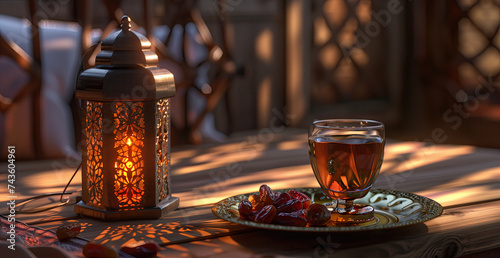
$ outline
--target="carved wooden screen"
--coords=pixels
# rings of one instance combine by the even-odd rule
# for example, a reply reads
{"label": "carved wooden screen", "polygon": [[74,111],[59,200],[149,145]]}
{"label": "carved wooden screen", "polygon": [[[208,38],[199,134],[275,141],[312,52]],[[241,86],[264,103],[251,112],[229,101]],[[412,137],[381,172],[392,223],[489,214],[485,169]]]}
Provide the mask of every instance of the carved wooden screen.
{"label": "carved wooden screen", "polygon": [[[500,81],[500,1],[488,0],[457,0],[459,11],[456,17],[458,21],[456,24],[458,35],[458,63],[457,65],[459,89],[455,93],[454,97],[460,102],[474,97],[483,100],[477,111],[478,115],[484,112],[492,105],[500,105],[500,93],[498,89]],[[484,90],[479,91],[480,87]]]}
{"label": "carved wooden screen", "polygon": [[[404,6],[387,4],[392,1],[348,0],[315,0],[312,7],[312,32],[313,36],[311,67],[312,65],[310,94],[312,111],[316,113],[320,110],[328,110],[329,117],[346,115],[345,113],[341,113],[337,107],[341,104],[355,105],[341,111],[342,112],[350,112],[349,115],[362,116],[376,112],[384,111],[392,105],[402,86],[398,79],[401,73],[402,66],[400,62],[403,50],[399,40],[390,35],[398,32],[398,26],[405,26],[400,24]],[[357,114],[351,112],[357,109]]]}

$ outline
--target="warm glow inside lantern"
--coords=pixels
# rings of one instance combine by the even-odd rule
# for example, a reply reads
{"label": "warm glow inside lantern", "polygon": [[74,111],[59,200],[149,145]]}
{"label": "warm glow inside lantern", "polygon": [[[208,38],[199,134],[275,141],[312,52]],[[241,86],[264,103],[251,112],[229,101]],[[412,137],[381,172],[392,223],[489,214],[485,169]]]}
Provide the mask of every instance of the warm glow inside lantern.
{"label": "warm glow inside lantern", "polygon": [[175,94],[174,76],[167,70],[157,67],[158,56],[150,50],[151,45],[147,38],[130,29],[131,19],[125,15],[122,19],[122,29],[108,36],[101,42],[101,51],[96,58],[96,67],[84,71],[78,76],[76,96],[81,100],[82,124],[82,199],[75,207],[75,213],[107,220],[151,218],[158,218],[179,206],[179,199],[171,196],[170,185],[170,113],[169,98]]}

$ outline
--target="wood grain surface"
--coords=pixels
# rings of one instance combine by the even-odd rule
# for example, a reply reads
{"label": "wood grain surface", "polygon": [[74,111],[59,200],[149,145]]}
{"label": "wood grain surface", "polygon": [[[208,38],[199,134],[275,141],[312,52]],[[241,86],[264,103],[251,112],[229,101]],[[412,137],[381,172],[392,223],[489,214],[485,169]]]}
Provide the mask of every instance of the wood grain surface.
{"label": "wood grain surface", "polygon": [[[218,200],[237,194],[256,191],[261,184],[265,183],[276,189],[295,187],[318,187],[317,183],[311,171],[307,155],[306,134],[300,130],[287,130],[280,133],[264,134],[257,132],[236,136],[223,144],[209,144],[198,146],[183,146],[174,148],[172,155],[172,185],[173,195],[181,198],[180,208],[160,220],[142,220],[119,222],[105,222],[76,216],[73,205],[67,205],[40,213],[30,214],[16,214],[16,218],[26,223],[53,230],[63,224],[78,221],[83,225],[82,237],[115,247],[141,240],[157,241],[162,247],[160,256],[177,257],[290,257],[357,257],[368,254],[374,257],[454,257],[473,254],[498,255],[500,234],[500,150],[480,148],[470,146],[434,145],[415,142],[387,142],[383,167],[374,188],[388,189],[411,192],[431,198],[442,204],[445,209],[443,215],[433,220],[409,227],[361,233],[311,234],[297,234],[255,229],[220,220],[211,213],[211,205]],[[17,162],[16,186],[17,202],[32,196],[45,193],[60,192],[75,170],[74,162],[62,161]],[[0,181],[0,203],[7,202],[7,174],[2,170]],[[58,195],[25,205],[24,210],[44,204],[53,205],[59,201]],[[70,187],[72,202],[78,197],[81,179],[79,173]],[[0,213],[6,214],[6,206],[0,206]]]}

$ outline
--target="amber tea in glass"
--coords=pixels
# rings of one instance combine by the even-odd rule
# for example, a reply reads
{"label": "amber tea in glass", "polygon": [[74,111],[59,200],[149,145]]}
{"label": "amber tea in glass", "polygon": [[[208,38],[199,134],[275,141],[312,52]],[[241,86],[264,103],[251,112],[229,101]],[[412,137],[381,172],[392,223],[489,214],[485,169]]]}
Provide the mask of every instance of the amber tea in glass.
{"label": "amber tea in glass", "polygon": [[312,123],[309,132],[309,157],[315,176],[324,192],[329,196],[337,200],[337,204],[332,213],[332,220],[336,222],[351,223],[357,223],[369,221],[374,218],[374,211],[371,206],[353,203],[355,199],[364,197],[368,193],[379,173],[383,160],[385,140],[384,125],[380,122],[369,120],[352,120],[331,119],[327,120],[317,120]]}

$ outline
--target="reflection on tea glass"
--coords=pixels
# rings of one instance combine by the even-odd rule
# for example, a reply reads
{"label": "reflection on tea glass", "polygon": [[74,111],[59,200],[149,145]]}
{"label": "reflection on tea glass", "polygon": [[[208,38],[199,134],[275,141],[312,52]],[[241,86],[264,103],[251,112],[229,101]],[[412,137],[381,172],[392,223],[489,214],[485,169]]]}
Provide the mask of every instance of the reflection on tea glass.
{"label": "reflection on tea glass", "polygon": [[344,119],[315,120],[310,126],[308,138],[309,144],[309,157],[315,176],[324,192],[330,197],[337,200],[337,204],[332,213],[332,221],[346,223],[357,223],[369,221],[374,218],[374,210],[372,206],[353,203],[355,199],[364,197],[370,190],[380,171],[384,154],[385,138],[384,125],[380,122],[369,120]]}

